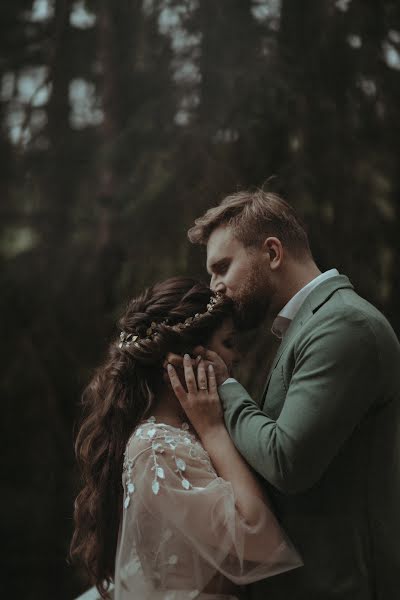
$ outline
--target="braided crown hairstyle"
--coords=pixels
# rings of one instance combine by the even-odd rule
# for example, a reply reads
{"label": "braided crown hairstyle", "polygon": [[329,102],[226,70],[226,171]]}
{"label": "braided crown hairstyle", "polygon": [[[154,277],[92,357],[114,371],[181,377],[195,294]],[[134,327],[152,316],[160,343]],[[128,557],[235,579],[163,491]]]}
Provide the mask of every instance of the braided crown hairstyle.
{"label": "braided crown hairstyle", "polygon": [[[123,497],[121,478],[124,449],[131,433],[142,419],[149,415],[154,397],[163,381],[163,362],[168,352],[191,352],[196,345],[205,345],[214,332],[232,312],[232,302],[227,298],[218,301],[211,311],[206,310],[212,293],[207,285],[190,278],[175,277],[153,286],[129,302],[125,312],[119,322],[119,327],[127,334],[138,336],[137,341],[128,345],[120,343],[120,338],[116,337],[110,344],[106,358],[94,373],[82,396],[83,413],[75,443],[75,453],[84,484],[74,503],[74,531],[70,547],[71,561],[81,563],[102,597],[107,598],[107,591],[114,576],[115,557]],[[173,327],[197,315],[185,328]],[[153,331],[151,336],[147,335],[150,326]]]}

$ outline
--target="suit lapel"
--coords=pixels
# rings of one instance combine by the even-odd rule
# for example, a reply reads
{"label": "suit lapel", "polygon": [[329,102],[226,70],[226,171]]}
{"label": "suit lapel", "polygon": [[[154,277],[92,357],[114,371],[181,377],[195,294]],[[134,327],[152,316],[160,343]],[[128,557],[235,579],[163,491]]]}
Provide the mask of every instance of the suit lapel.
{"label": "suit lapel", "polygon": [[271,368],[263,391],[261,405],[262,406],[269,384],[272,374],[285,350],[293,341],[303,326],[335,292],[341,289],[355,289],[346,276],[342,275],[338,275],[330,278],[318,285],[309,295],[305,300],[297,314],[288,329],[279,347]]}
{"label": "suit lapel", "polygon": [[264,399],[268,389],[269,384],[272,374],[278,363],[280,358],[285,350],[295,337],[304,324],[313,314],[308,302],[308,298],[306,298],[298,313],[287,330],[285,335],[278,349],[271,368],[263,391],[262,400]]}

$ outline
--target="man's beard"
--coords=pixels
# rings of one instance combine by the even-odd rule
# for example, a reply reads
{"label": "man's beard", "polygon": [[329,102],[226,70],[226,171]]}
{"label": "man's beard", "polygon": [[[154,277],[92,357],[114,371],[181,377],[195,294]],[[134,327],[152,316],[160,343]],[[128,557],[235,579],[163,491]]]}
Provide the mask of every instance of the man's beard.
{"label": "man's beard", "polygon": [[254,263],[248,277],[242,284],[235,295],[232,299],[234,303],[234,319],[237,329],[243,331],[254,328],[261,324],[266,317],[269,311],[271,303],[271,291],[270,286],[266,280],[266,273],[255,263]]}

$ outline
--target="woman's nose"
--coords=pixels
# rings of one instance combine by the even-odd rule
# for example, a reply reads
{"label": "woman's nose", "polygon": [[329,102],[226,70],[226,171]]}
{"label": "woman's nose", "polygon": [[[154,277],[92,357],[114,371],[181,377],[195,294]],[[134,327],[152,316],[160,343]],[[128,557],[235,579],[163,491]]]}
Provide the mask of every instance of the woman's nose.
{"label": "woman's nose", "polygon": [[235,347],[233,358],[233,362],[235,366],[242,360],[243,356],[241,351],[236,348]]}

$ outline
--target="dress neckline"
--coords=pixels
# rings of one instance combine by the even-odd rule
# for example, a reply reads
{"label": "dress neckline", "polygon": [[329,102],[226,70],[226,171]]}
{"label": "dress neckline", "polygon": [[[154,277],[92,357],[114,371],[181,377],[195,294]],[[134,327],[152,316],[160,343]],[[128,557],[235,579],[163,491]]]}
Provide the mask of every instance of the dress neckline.
{"label": "dress neckline", "polygon": [[150,416],[149,418],[144,420],[143,423],[146,423],[156,425],[161,425],[165,426],[194,435],[194,432],[190,431],[190,427],[189,423],[185,421],[181,422],[180,426],[171,425],[171,424],[160,421],[157,421],[155,417],[154,416]]}

